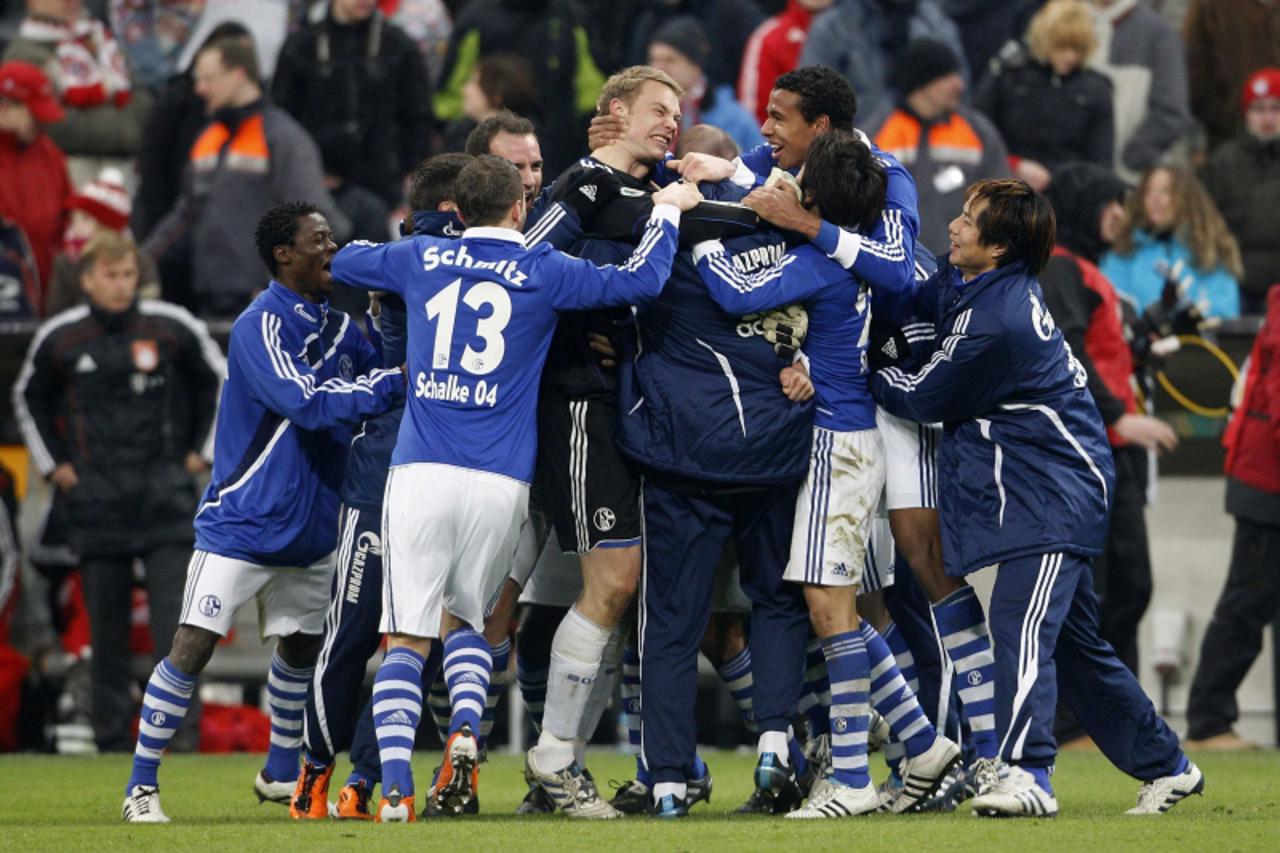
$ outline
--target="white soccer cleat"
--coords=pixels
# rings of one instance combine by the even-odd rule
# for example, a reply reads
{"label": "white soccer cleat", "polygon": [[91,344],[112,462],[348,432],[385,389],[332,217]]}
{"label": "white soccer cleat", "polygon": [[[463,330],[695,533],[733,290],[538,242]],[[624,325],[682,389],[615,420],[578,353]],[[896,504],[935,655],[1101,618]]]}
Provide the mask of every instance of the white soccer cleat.
{"label": "white soccer cleat", "polygon": [[1188,767],[1183,773],[1159,778],[1143,785],[1139,792],[1137,805],[1125,812],[1130,815],[1153,814],[1163,814],[1183,799],[1193,794],[1202,794],[1204,787],[1204,778],[1202,773],[1194,763],[1188,762]]}
{"label": "white soccer cleat", "polygon": [[161,808],[159,796],[157,787],[135,785],[124,800],[122,810],[122,817],[124,821],[132,823],[167,823],[171,821]]}
{"label": "white soccer cleat", "polygon": [[260,770],[255,779],[254,786],[254,791],[260,803],[265,802],[279,803],[286,806],[290,804],[296,787],[297,780],[287,781],[277,781],[268,776],[264,770]]}
{"label": "white soccer cleat", "polygon": [[881,749],[891,739],[891,730],[887,721],[873,707],[869,714],[868,739],[868,753],[875,752]]}
{"label": "white soccer cleat", "polygon": [[1006,766],[1000,758],[979,758],[973,762],[966,773],[965,794],[966,798],[976,797],[990,792],[998,784]]}
{"label": "white soccer cleat", "polygon": [[1010,765],[1004,768],[999,780],[991,790],[974,798],[972,805],[974,815],[986,817],[1055,817],[1059,811],[1056,799],[1040,787],[1031,773],[1019,767]]}
{"label": "white soccer cleat", "polygon": [[785,815],[787,819],[807,820],[812,819],[844,818],[874,812],[879,806],[879,797],[875,786],[869,783],[863,787],[855,788],[841,783],[833,779],[825,779],[825,784],[815,785],[818,792],[810,797],[804,806]]}
{"label": "white soccer cleat", "polygon": [[556,771],[547,771],[537,765],[535,749],[531,749],[526,758],[526,777],[534,781],[540,786],[557,808],[572,818],[603,820],[620,818],[623,814],[603,799],[590,775],[575,762]]}
{"label": "white soccer cleat", "polygon": [[892,812],[892,805],[902,791],[902,782],[893,774],[891,773],[877,789],[878,811],[885,812]]}
{"label": "white soccer cleat", "polygon": [[939,734],[927,750],[914,758],[904,758],[900,767],[900,774],[903,784],[902,790],[887,809],[893,813],[906,812],[929,799],[937,790],[949,772],[961,759],[960,746]]}

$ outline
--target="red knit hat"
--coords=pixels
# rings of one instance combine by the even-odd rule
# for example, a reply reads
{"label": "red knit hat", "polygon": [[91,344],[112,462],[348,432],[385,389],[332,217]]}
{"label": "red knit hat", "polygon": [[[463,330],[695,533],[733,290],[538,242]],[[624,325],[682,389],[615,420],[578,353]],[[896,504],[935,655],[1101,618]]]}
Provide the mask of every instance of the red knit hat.
{"label": "red knit hat", "polygon": [[128,225],[131,212],[131,199],[125,187],[122,173],[117,169],[108,167],[102,170],[97,178],[85,186],[69,200],[68,206],[74,210],[80,210],[90,215],[112,230],[121,231]]}
{"label": "red knit hat", "polygon": [[0,65],[0,96],[26,105],[40,126],[61,121],[65,115],[54,95],[53,88],[45,74],[37,67],[29,63],[18,61],[9,61]]}
{"label": "red knit hat", "polygon": [[1267,98],[1280,99],[1280,68],[1272,67],[1264,67],[1251,74],[1245,84],[1242,96],[1242,107],[1246,112],[1253,102],[1261,98]]}

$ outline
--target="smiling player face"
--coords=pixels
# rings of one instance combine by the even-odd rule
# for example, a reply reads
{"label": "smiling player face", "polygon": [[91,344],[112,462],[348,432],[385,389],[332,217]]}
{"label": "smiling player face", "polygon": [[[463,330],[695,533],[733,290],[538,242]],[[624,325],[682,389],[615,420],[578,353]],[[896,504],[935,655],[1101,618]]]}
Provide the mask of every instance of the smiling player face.
{"label": "smiling player face", "polygon": [[797,169],[803,164],[812,141],[826,129],[826,117],[821,115],[813,124],[806,120],[800,109],[800,95],[787,90],[775,89],[771,92],[767,108],[767,117],[760,130],[771,149],[778,166],[785,170]]}
{"label": "smiling player face", "polygon": [[331,293],[333,289],[330,264],[339,247],[334,241],[330,227],[324,216],[318,213],[312,213],[300,219],[298,230],[292,243],[289,247],[290,259],[290,271],[296,282],[302,286],[302,293],[309,298],[317,299]]}
{"label": "smiling player face", "polygon": [[629,126],[626,139],[627,146],[637,161],[650,164],[660,162],[672,147],[678,135],[680,116],[679,99],[671,88],[661,83],[649,80],[642,85],[629,108],[624,106],[629,117]]}

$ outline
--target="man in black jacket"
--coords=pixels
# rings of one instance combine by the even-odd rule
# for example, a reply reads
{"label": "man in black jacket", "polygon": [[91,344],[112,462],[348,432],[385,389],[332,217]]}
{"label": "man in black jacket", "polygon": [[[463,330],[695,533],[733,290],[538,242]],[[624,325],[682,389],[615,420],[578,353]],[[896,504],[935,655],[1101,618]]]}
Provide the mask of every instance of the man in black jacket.
{"label": "man in black jacket", "polygon": [[14,408],[35,467],[64,495],[73,549],[81,558],[92,641],[92,715],[99,749],[125,752],[134,746],[130,725],[136,711],[129,689],[129,632],[134,560],[143,560],[157,661],[168,651],[167,644],[177,628],[186,564],[193,539],[192,518],[197,496],[193,475],[203,471],[212,452],[212,429],[218,387],[225,370],[223,356],[203,325],[182,309],[159,300],[137,300],[137,250],[132,241],[114,232],[103,232],[83,252],[79,275],[89,303],[55,315],[37,330],[13,391]]}
{"label": "man in black jacket", "polygon": [[426,156],[433,119],[427,72],[416,44],[399,28],[384,18],[373,0],[332,0],[323,19],[305,26],[290,37],[282,48],[272,86],[273,100],[297,119],[319,144],[326,174],[338,184],[353,184],[375,193],[392,209],[402,201],[404,177]]}

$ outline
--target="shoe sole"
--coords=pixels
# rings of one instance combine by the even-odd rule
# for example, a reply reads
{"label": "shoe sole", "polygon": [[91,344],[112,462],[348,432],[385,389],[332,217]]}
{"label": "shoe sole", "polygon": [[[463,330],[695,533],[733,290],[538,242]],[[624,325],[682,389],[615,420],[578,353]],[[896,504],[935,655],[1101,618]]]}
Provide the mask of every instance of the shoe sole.
{"label": "shoe sole", "polygon": [[474,739],[457,738],[464,743],[451,744],[447,774],[442,771],[443,778],[438,788],[437,798],[443,815],[457,816],[462,814],[464,808],[474,795],[473,774],[479,762]]}
{"label": "shoe sole", "polygon": [[962,755],[958,753],[944,766],[932,781],[927,789],[923,789],[923,793],[910,795],[915,798],[902,808],[897,808],[897,800],[891,806],[891,812],[899,814],[911,812],[934,796],[946,779],[951,770],[962,760]]}
{"label": "shoe sole", "polygon": [[994,808],[973,808],[973,815],[978,817],[991,818],[1011,819],[1024,818],[1056,818],[1059,813],[1055,812],[1043,814],[1014,813],[1002,811]]}

